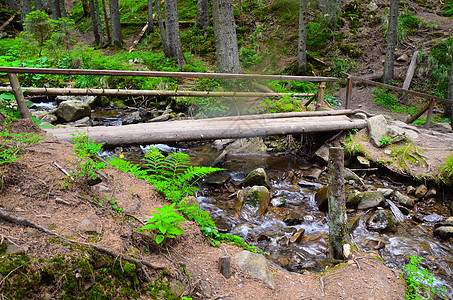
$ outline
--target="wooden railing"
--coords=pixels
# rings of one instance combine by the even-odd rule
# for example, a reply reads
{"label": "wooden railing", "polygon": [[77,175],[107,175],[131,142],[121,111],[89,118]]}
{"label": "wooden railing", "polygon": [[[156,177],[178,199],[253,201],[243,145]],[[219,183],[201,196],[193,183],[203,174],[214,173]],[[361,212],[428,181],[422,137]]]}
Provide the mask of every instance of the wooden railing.
{"label": "wooden railing", "polygon": [[433,111],[434,105],[436,101],[442,101],[448,103],[453,103],[453,100],[446,99],[415,91],[413,91],[394,86],[373,81],[361,78],[354,76],[350,76],[347,78],[346,91],[346,100],[345,107],[347,110],[350,106],[352,98],[352,90],[353,82],[359,82],[384,88],[394,91],[419,97],[421,98],[430,99],[429,103],[415,115],[408,120],[407,119],[407,123],[412,123],[416,120],[428,110],[427,118],[426,119],[425,128],[429,128],[431,122]]}
{"label": "wooden railing", "polygon": [[127,90],[103,89],[72,89],[38,88],[21,88],[16,74],[20,73],[41,74],[70,75],[122,76],[162,77],[179,78],[209,78],[213,79],[250,80],[291,81],[299,81],[318,82],[319,86],[316,94],[285,94],[300,97],[312,97],[305,105],[308,106],[312,101],[316,100],[316,110],[323,110],[324,106],[324,95],[326,82],[339,82],[338,78],[330,77],[297,76],[275,75],[243,74],[215,73],[175,72],[145,71],[103,70],[71,69],[29,68],[9,67],[0,67],[0,73],[7,73],[10,80],[11,88],[5,87],[0,87],[0,91],[13,91],[20,109],[23,106],[24,100],[22,89],[26,89],[25,93],[31,95],[94,95],[117,96],[132,96],[136,95],[155,96],[224,97],[281,97],[286,93],[267,93],[245,92],[227,92],[185,91]]}

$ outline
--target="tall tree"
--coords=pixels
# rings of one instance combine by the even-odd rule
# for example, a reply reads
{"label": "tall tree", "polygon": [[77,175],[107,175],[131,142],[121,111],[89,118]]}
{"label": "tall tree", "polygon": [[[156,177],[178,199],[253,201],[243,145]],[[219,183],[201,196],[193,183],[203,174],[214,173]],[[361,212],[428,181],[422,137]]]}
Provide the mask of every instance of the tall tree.
{"label": "tall tree", "polygon": [[148,0],[148,25],[147,32],[148,34],[154,32],[154,29],[153,25],[154,21],[153,8],[152,0]]}
{"label": "tall tree", "polygon": [[58,0],[51,0],[51,1],[52,19],[57,20],[62,17],[61,16],[60,1]]}
{"label": "tall tree", "polygon": [[118,0],[110,0],[110,6],[111,24],[112,28],[111,33],[111,44],[114,45],[120,45],[123,43],[122,36],[120,19],[119,6]]}
{"label": "tall tree", "polygon": [[186,63],[182,50],[182,46],[180,37],[179,26],[179,19],[177,9],[177,0],[165,0],[165,11],[166,21],[165,21],[168,44],[170,56],[174,58],[177,62],[180,71]]}
{"label": "tall tree", "polygon": [[44,11],[43,7],[42,2],[41,0],[35,0],[35,9],[38,10]]}
{"label": "tall tree", "polygon": [[308,0],[300,0],[299,5],[299,17],[298,50],[298,54],[297,58],[298,66],[298,75],[305,75],[307,70],[307,62],[306,43],[307,45],[306,37],[307,33],[306,26],[306,22],[307,4]]}
{"label": "tall tree", "polygon": [[196,26],[201,30],[205,30],[208,28],[209,24],[209,0],[198,0],[197,3],[197,17]]}
{"label": "tall tree", "polygon": [[20,9],[22,25],[25,27],[25,24],[24,24],[27,13],[28,15],[31,11],[31,5],[30,0],[20,0]]}
{"label": "tall tree", "polygon": [[394,56],[397,39],[398,17],[398,8],[399,0],[390,0],[390,9],[388,23],[387,39],[385,63],[384,64],[384,69],[383,82],[388,84],[392,81],[394,74]]}
{"label": "tall tree", "polygon": [[15,0],[9,0],[7,1],[8,5],[8,9],[15,11],[17,10],[17,6],[15,2]]}
{"label": "tall tree", "polygon": [[94,1],[95,7],[96,25],[97,25],[99,34],[100,36],[100,45],[103,45],[104,43],[103,27],[102,26],[100,12],[99,1],[97,0]]}
{"label": "tall tree", "polygon": [[239,59],[239,55],[237,41],[233,9],[233,0],[212,0],[212,10],[215,40],[217,63],[217,72],[230,73],[241,73],[242,71]]}
{"label": "tall tree", "polygon": [[110,29],[109,21],[108,20],[107,5],[106,0],[102,0],[103,6],[104,22],[106,30],[107,38],[109,40],[111,40]]}
{"label": "tall tree", "polygon": [[[102,35],[100,31],[99,32],[99,27],[97,21],[95,5],[95,0],[89,0],[90,11],[90,15],[92,24],[92,28],[94,37],[95,45],[99,45],[102,44],[101,41],[101,37]],[[100,9],[96,10],[99,11],[99,10]]]}
{"label": "tall tree", "polygon": [[[445,106],[445,117],[450,118],[450,122],[452,125],[453,127],[453,103],[446,103]],[[451,70],[448,87],[448,99],[452,100],[453,102],[453,60]]]}
{"label": "tall tree", "polygon": [[65,0],[59,0],[60,11],[61,13],[61,17],[65,18],[68,17],[65,3]]}
{"label": "tall tree", "polygon": [[163,51],[166,57],[170,57],[170,53],[169,49],[168,40],[164,25],[163,26],[163,22],[161,10],[159,2],[159,0],[155,0],[156,14],[158,21],[159,33],[161,37],[163,49]]}

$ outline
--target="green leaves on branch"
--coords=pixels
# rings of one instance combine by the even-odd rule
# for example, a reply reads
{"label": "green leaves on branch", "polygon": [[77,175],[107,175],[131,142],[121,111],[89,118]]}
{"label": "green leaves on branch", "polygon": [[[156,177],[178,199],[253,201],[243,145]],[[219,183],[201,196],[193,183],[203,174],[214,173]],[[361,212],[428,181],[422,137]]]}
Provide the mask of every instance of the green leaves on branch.
{"label": "green leaves on branch", "polygon": [[441,296],[446,296],[445,292],[446,290],[445,286],[442,286],[441,290],[436,290],[435,285],[436,281],[433,275],[427,270],[418,266],[419,263],[424,259],[423,257],[411,256],[411,260],[407,265],[403,267],[404,277],[406,281],[406,300],[419,299],[431,299],[431,296],[437,293]]}
{"label": "green leaves on branch", "polygon": [[106,167],[105,162],[97,161],[96,159],[98,151],[102,148],[103,144],[96,144],[95,141],[89,141],[89,137],[84,133],[79,132],[76,134],[72,134],[73,138],[70,140],[74,145],[73,153],[77,154],[76,164],[79,171],[75,174],[75,177],[95,180],[98,176],[96,172]]}
{"label": "green leaves on branch", "polygon": [[148,224],[140,228],[142,230],[148,229],[149,230],[157,231],[158,233],[155,238],[157,244],[159,244],[166,238],[174,238],[178,235],[184,234],[183,229],[178,224],[185,222],[185,218],[181,216],[176,212],[180,209],[175,209],[176,202],[168,206],[164,204],[162,208],[156,208],[157,212],[150,212],[150,214],[154,216],[146,222]]}

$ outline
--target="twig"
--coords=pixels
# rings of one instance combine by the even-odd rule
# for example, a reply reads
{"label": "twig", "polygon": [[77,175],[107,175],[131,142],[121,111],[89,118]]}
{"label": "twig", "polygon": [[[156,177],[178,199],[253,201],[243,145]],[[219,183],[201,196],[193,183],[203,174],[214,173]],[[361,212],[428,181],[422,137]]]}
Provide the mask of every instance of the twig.
{"label": "twig", "polygon": [[29,261],[27,262],[26,262],[23,264],[17,267],[7,274],[0,282],[0,286],[1,286],[5,279],[15,271],[20,268],[29,263],[31,262]]}
{"label": "twig", "polygon": [[101,205],[101,204],[86,197],[79,195],[71,193],[73,196],[82,200],[84,200],[90,202],[90,203],[98,206],[102,208],[106,208],[105,207]]}
{"label": "twig", "polygon": [[125,216],[130,217],[141,223],[142,225],[146,225],[146,223],[145,223],[136,217],[130,214],[125,214]]}
{"label": "twig", "polygon": [[357,260],[358,259],[353,258],[353,259],[357,266],[360,271],[361,269],[360,265]]}
{"label": "twig", "polygon": [[348,169],[353,172],[358,171],[376,171],[380,169],[378,168],[363,168],[359,169]]}
{"label": "twig", "polygon": [[324,297],[326,295],[324,289],[324,284],[323,279],[324,278],[320,277],[319,276],[320,280],[321,287],[320,287],[323,294]]}
{"label": "twig", "polygon": [[362,186],[365,186],[365,184],[362,178],[361,178],[355,173],[350,169],[346,168],[344,169],[348,170],[355,175],[358,179]]}
{"label": "twig", "polygon": [[57,163],[55,162],[53,162],[54,166],[55,166],[67,176],[71,178],[72,179],[73,179],[68,172]]}

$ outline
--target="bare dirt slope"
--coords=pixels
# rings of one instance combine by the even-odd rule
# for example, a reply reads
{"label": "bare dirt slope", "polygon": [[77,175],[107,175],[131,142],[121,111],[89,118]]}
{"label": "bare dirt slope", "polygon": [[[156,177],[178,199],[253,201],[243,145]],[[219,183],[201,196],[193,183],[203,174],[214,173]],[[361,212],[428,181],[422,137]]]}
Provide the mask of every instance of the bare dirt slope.
{"label": "bare dirt slope", "polygon": [[[184,284],[185,290],[183,295],[195,299],[403,299],[405,287],[397,272],[386,267],[371,253],[355,252],[353,260],[323,274],[302,274],[290,273],[275,266],[270,267],[276,283],[276,288],[272,290],[262,282],[239,270],[235,263],[234,254],[243,250],[228,243],[213,247],[204,238],[196,225],[188,221],[183,227],[186,234],[163,246],[158,247],[149,243],[137,232],[137,228],[142,226],[141,222],[150,218],[147,212],[166,203],[147,182],[136,179],[127,174],[109,169],[104,170],[103,182],[92,187],[80,182],[73,182],[66,186],[67,178],[66,172],[74,171],[74,155],[70,144],[48,137],[39,144],[31,146],[18,163],[2,166],[5,185],[0,194],[1,225],[0,230],[1,242],[37,260],[21,269],[24,274],[28,267],[43,275],[47,263],[37,259],[48,259],[62,253],[67,261],[79,251],[77,247],[59,243],[52,233],[63,236],[75,245],[82,243],[94,245],[98,250],[84,253],[92,261],[106,250],[115,262],[119,260],[124,265],[129,256],[147,263],[138,265],[136,272],[141,282],[158,277],[164,266],[170,271],[163,281],[174,282],[178,280]],[[42,275],[40,282],[35,282],[22,298],[31,299],[62,299],[64,292],[64,280],[49,279]],[[0,277],[0,296],[10,295],[12,285],[21,278],[21,270],[15,270]],[[68,263],[71,272],[66,275],[77,274],[81,285],[70,292],[76,297],[84,285],[86,291],[93,289],[94,279]],[[227,280],[216,270],[219,256],[226,253],[232,256],[233,276]],[[116,204],[124,210],[124,215],[115,212],[105,198],[116,200]],[[31,130],[34,126],[19,121],[16,131]],[[5,214],[17,221],[18,217],[34,222],[31,226],[22,220],[19,224],[11,222]],[[3,263],[12,260],[11,256],[3,254],[0,259]],[[103,208],[92,199],[104,199]],[[184,266],[191,278],[181,271],[180,266]],[[47,232],[39,231],[33,224],[43,227]],[[114,298],[126,298],[118,291]],[[144,299],[150,299],[144,292],[140,297]],[[97,279],[99,269],[93,268]],[[27,273],[31,281],[35,277]],[[139,283],[134,288],[139,289]]]}

